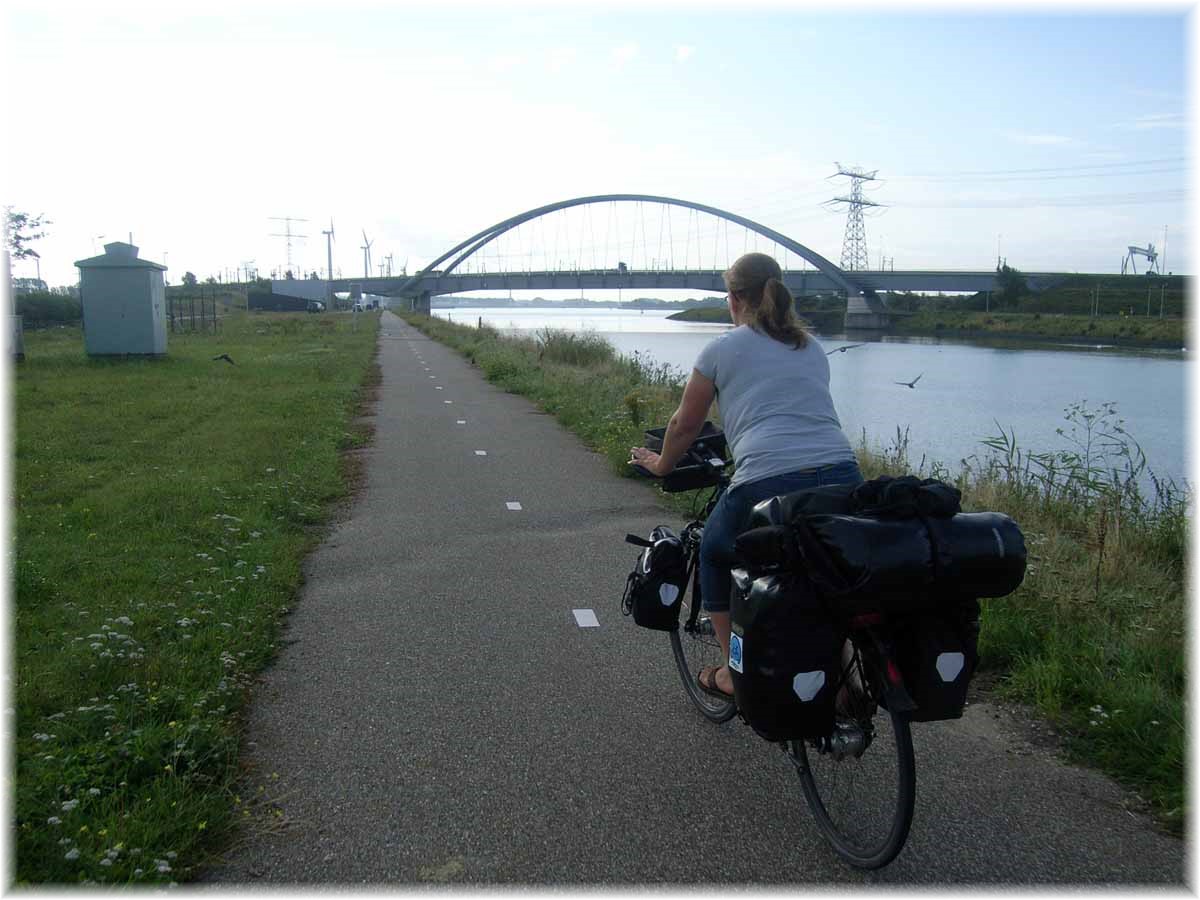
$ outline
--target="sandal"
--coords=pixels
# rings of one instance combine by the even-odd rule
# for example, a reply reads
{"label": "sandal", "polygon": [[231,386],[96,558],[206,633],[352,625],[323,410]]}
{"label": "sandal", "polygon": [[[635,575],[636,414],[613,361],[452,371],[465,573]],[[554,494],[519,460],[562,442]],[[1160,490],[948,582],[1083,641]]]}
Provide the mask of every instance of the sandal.
{"label": "sandal", "polygon": [[[712,666],[700,670],[697,674],[696,682],[701,691],[705,693],[722,699],[728,702],[734,702],[735,698],[734,694],[723,691],[716,685],[715,676],[717,671],[720,667]],[[703,676],[706,672],[710,674],[710,678],[706,684]]]}

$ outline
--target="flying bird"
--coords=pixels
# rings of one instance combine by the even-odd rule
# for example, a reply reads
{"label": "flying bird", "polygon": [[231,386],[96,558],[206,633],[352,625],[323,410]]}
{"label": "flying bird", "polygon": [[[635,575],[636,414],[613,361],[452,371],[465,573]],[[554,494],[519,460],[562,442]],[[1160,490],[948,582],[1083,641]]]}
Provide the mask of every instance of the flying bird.
{"label": "flying bird", "polygon": [[831,355],[838,352],[844,352],[855,347],[864,346],[865,342],[863,343],[855,343],[836,348],[830,351],[827,351],[826,355]]}
{"label": "flying bird", "polygon": [[893,382],[896,384],[905,386],[911,389],[915,388],[915,385],[920,379],[923,375],[923,372],[910,382]]}
{"label": "flying bird", "polygon": [[214,361],[224,360],[232,365],[236,365],[232,359],[226,352],[220,355],[213,358],[213,362]]}

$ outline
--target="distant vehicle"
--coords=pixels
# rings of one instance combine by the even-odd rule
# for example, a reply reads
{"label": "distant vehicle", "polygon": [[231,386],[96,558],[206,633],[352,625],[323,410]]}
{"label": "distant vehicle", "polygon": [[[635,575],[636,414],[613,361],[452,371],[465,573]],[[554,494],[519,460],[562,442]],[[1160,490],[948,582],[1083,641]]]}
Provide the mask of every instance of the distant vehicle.
{"label": "distant vehicle", "polygon": [[306,309],[307,312],[312,313],[319,313],[325,311],[326,307],[324,302],[316,300],[313,300],[308,302]]}

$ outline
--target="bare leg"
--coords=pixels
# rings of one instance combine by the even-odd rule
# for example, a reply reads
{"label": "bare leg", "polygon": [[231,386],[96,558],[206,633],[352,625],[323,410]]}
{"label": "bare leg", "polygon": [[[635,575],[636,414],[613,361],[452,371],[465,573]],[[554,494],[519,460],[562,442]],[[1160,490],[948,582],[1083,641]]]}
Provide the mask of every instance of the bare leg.
{"label": "bare leg", "polygon": [[733,692],[732,680],[728,665],[731,625],[730,612],[707,612],[723,652],[723,658],[726,662],[717,671],[714,677],[716,686],[721,690],[729,693]]}

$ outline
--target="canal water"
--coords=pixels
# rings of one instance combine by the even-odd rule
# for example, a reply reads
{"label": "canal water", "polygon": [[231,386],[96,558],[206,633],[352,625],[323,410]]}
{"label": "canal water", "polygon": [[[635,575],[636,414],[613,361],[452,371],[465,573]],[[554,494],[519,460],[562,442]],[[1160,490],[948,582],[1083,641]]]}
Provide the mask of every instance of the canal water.
{"label": "canal water", "polygon": [[[961,460],[987,453],[982,441],[1003,431],[1014,435],[1020,447],[1037,452],[1057,452],[1071,447],[1056,429],[1071,430],[1065,418],[1067,408],[1079,403],[1094,411],[1111,401],[1127,432],[1142,446],[1151,472],[1182,485],[1187,476],[1187,382],[1192,363],[1185,352],[1131,350],[1099,345],[1062,346],[1045,343],[955,341],[944,339],[888,337],[830,355],[832,393],[844,430],[856,445],[865,433],[868,445],[883,449],[894,445],[898,432],[907,432],[910,463],[938,461],[957,473]],[[624,309],[435,308],[434,315],[464,324],[485,323],[510,333],[532,333],[545,328],[600,334],[624,355],[638,354],[688,373],[702,346],[730,326],[671,321],[667,311],[648,310],[643,313]],[[843,336],[817,335],[827,352],[852,343]],[[919,378],[913,388],[898,384]]]}

